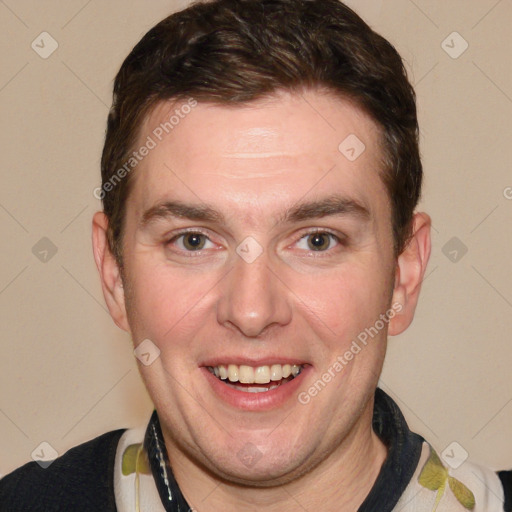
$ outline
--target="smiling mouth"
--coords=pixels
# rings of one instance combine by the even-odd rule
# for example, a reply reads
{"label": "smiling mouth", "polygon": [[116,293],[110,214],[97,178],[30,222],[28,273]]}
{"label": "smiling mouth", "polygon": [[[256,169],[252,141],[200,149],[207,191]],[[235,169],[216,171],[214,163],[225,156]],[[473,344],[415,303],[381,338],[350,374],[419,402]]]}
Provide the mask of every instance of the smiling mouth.
{"label": "smiling mouth", "polygon": [[284,384],[292,380],[300,374],[304,365],[277,364],[254,367],[245,365],[226,364],[213,367],[209,366],[207,368],[211,373],[229,387],[245,392],[254,393],[266,392],[275,389]]}

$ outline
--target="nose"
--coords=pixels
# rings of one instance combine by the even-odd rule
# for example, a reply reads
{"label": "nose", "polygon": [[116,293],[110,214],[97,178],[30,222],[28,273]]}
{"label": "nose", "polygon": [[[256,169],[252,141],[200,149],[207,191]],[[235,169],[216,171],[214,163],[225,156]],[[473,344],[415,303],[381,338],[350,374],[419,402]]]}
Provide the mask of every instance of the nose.
{"label": "nose", "polygon": [[269,259],[264,251],[255,261],[249,262],[235,254],[234,267],[222,282],[217,307],[217,320],[221,325],[234,327],[247,337],[256,337],[260,335],[271,326],[286,325],[291,321],[292,315],[290,292],[283,282],[276,276],[277,272],[269,266]]}

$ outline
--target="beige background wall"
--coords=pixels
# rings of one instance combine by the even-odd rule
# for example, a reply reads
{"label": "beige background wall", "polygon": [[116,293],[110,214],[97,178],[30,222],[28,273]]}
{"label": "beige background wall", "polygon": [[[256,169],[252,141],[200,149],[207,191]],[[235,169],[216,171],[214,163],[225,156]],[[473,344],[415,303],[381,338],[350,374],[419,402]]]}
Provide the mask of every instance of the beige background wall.
{"label": "beige background wall", "polygon": [[[113,77],[126,54],[145,32],[165,15],[186,5],[187,1],[55,0],[1,0],[0,5],[0,39],[3,50],[0,71],[1,152],[0,213],[2,244],[0,259],[1,356],[0,361],[0,473],[4,474],[27,460],[42,440],[49,443],[59,452],[111,429],[141,425],[150,415],[151,404],[140,381],[127,334],[116,328],[106,311],[90,247],[91,216],[101,205],[91,192],[100,184],[99,160]],[[381,385],[399,402],[412,428],[427,437],[440,452],[455,440],[477,461],[497,468],[512,467],[512,269],[510,256],[512,252],[512,2],[491,0],[353,0],[349,3],[376,29],[393,42],[404,57],[417,89],[426,177],[422,206],[433,218],[433,253],[415,322],[405,334],[392,339]],[[52,42],[37,37],[46,30],[58,44],[58,49],[45,60],[30,47],[35,39],[39,53],[49,52]],[[469,46],[459,57],[466,40]]]}

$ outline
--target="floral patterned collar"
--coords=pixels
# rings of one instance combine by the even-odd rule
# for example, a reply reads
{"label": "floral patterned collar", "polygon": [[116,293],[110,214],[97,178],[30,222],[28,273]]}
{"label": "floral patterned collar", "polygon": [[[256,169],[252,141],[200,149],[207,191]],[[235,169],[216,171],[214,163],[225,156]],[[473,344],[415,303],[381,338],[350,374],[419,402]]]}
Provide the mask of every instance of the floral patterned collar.
{"label": "floral patterned collar", "polygon": [[[357,512],[385,512],[413,510],[417,512],[465,511],[503,511],[503,489],[495,472],[467,462],[456,468],[443,463],[433,448],[419,435],[410,431],[398,405],[378,387],[375,393],[373,429],[387,447],[388,453],[373,487]],[[133,486],[122,503],[135,502],[133,506],[122,506],[118,510],[137,511],[145,509],[140,504],[144,501],[152,504],[151,510],[158,508],[167,512],[189,512],[194,509],[188,504],[181,492],[171,469],[157,412],[154,410],[141,442],[134,443],[127,438],[120,446],[120,462],[122,469],[116,478],[116,485]],[[116,499],[122,493],[116,488]]]}

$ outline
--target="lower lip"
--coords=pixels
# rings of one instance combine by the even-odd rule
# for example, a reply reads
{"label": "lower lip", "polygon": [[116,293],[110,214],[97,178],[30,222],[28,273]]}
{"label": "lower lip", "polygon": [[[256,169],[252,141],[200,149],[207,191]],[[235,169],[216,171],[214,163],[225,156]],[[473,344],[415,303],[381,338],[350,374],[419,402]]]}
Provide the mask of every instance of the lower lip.
{"label": "lower lip", "polygon": [[236,408],[249,411],[263,411],[270,410],[281,407],[291,399],[297,400],[298,390],[310,367],[309,365],[302,369],[300,374],[290,381],[280,385],[278,387],[265,392],[254,393],[241,391],[226,384],[210,372],[206,367],[202,367],[201,369],[216,395],[223,401]]}

